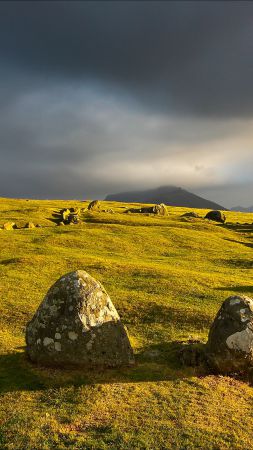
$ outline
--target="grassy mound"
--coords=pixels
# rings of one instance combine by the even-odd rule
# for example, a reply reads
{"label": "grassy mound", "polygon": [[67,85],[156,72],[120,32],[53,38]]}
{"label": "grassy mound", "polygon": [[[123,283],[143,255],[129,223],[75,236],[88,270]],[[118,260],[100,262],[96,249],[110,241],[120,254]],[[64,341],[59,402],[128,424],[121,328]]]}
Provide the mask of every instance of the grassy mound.
{"label": "grassy mound", "polygon": [[[85,211],[89,202],[67,201],[47,201],[0,199],[0,224],[10,221],[21,227],[29,221],[41,224],[42,228],[10,230],[0,230],[1,253],[0,262],[0,387],[1,391],[0,412],[0,449],[123,449],[252,449],[253,417],[253,388],[241,380],[201,373],[199,369],[181,367],[177,354],[182,341],[193,339],[206,339],[209,327],[223,300],[234,293],[253,295],[252,259],[253,235],[252,214],[226,212],[228,223],[224,225],[199,219],[181,217],[189,208],[168,207],[169,217],[139,214],[124,214],[125,210],[137,205],[101,202],[101,208],[115,213]],[[135,367],[118,370],[94,371],[50,370],[32,365],[26,359],[24,353],[24,330],[51,284],[64,273],[78,269],[86,270],[104,285],[129,332],[137,363]],[[58,227],[50,220],[55,211],[69,207],[80,208],[82,224]],[[194,210],[203,217],[207,211]]]}

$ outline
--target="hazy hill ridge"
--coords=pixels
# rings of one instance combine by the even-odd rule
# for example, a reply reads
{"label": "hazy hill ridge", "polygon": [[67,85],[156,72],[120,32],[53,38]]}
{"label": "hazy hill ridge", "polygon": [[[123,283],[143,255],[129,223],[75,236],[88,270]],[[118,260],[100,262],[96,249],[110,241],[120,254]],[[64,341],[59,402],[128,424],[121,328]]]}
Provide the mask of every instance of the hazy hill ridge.
{"label": "hazy hill ridge", "polygon": [[246,207],[239,206],[233,207],[231,209],[232,211],[245,212],[253,212],[253,204],[252,206]]}
{"label": "hazy hill ridge", "polygon": [[179,187],[171,186],[163,186],[158,188],[149,190],[124,192],[115,194],[111,194],[106,196],[105,200],[110,201],[115,201],[133,203],[149,203],[153,204],[162,203],[173,206],[177,206],[209,209],[218,209],[227,210],[224,207],[214,202],[207,200],[188,191]]}

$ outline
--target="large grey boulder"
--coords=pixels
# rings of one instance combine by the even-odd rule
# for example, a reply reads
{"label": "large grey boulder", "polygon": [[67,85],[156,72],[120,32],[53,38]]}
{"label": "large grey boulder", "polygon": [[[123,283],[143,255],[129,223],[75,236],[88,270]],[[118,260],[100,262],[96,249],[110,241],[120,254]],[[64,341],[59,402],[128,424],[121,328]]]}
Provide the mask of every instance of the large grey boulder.
{"label": "large grey boulder", "polygon": [[71,366],[92,367],[104,366],[111,367],[117,367],[123,365],[131,365],[134,361],[133,353],[126,330],[122,323],[114,306],[103,286],[86,272],[82,270],[77,270],[61,277],[49,290],[34,316],[27,326],[26,332],[27,354],[32,361],[48,366],[65,367]]}
{"label": "large grey boulder", "polygon": [[207,345],[207,353],[209,362],[213,368],[222,373],[231,373],[241,371],[246,371],[253,367],[253,299],[243,296],[231,296],[224,301],[210,329]]}

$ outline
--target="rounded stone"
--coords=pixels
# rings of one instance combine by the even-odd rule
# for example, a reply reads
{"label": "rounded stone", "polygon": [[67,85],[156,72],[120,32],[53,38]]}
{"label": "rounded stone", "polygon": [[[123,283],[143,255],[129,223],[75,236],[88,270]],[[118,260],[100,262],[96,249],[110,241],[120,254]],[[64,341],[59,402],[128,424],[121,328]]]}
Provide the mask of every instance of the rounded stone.
{"label": "rounded stone", "polygon": [[221,223],[225,223],[226,219],[226,217],[224,213],[220,211],[216,210],[211,210],[213,211],[210,211],[206,214],[205,219],[207,219]]}
{"label": "rounded stone", "polygon": [[130,365],[134,363],[134,358],[128,335],[110,298],[101,284],[86,272],[81,269],[63,276],[50,288],[31,321],[27,324],[26,333],[27,354],[32,361],[46,366],[61,367],[77,366],[84,367],[118,367],[122,365]]}
{"label": "rounded stone", "polygon": [[245,296],[231,296],[224,301],[210,329],[207,345],[207,352],[210,365],[219,372],[224,373],[231,373],[241,371],[246,371],[253,366],[253,299]]}

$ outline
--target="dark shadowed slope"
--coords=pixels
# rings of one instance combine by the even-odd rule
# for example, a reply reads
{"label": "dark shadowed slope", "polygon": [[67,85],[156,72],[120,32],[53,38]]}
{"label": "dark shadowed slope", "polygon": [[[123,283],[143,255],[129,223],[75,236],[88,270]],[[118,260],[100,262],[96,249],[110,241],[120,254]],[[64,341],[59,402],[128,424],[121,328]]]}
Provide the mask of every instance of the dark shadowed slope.
{"label": "dark shadowed slope", "polygon": [[153,204],[162,203],[173,206],[192,207],[198,208],[223,209],[223,210],[227,209],[220,205],[189,192],[179,187],[171,186],[163,186],[158,188],[149,190],[141,191],[136,191],[124,192],[116,194],[107,195],[105,199],[109,201],[114,201],[134,203],[149,203]]}

